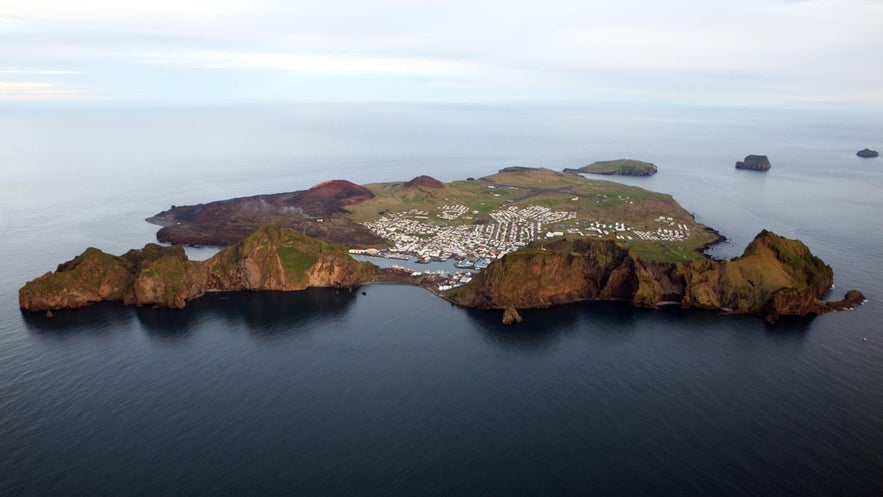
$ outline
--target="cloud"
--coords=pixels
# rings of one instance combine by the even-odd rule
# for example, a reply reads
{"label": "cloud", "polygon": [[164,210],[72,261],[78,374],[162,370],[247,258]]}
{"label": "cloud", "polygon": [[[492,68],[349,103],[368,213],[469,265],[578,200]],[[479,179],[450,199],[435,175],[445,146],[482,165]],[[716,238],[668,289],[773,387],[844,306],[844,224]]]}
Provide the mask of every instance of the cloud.
{"label": "cloud", "polygon": [[394,74],[417,75],[455,75],[468,73],[468,65],[455,61],[418,58],[372,57],[337,55],[314,55],[256,52],[218,51],[167,51],[165,52],[148,52],[141,54],[143,58],[157,64],[185,65],[193,68],[212,69],[257,70],[328,74]]}
{"label": "cloud", "polygon": [[72,88],[64,88],[52,83],[42,82],[22,82],[0,81],[0,100],[4,101],[17,100],[26,100],[69,99],[83,97],[88,93],[85,90]]}
{"label": "cloud", "polygon": [[[6,76],[71,75],[97,92],[121,95],[171,91],[159,78],[187,71],[194,84],[180,86],[180,92],[212,79],[247,77],[251,88],[267,88],[281,98],[324,98],[333,90],[348,95],[346,84],[361,84],[350,76],[384,78],[395,93],[378,83],[370,89],[406,99],[443,100],[453,94],[540,100],[640,99],[667,101],[677,94],[715,100],[808,100],[822,96],[846,96],[883,106],[875,88],[883,87],[883,68],[875,63],[883,49],[883,2],[854,0],[745,0],[738,2],[621,0],[617,2],[574,0],[531,1],[527,0],[450,0],[442,4],[399,0],[356,2],[349,0],[157,0],[149,2],[120,2],[116,0],[0,0],[0,30],[7,38],[0,46],[0,60],[14,68],[0,71]],[[320,76],[333,83],[291,92],[297,75]],[[231,99],[237,98],[236,85],[228,84]]]}
{"label": "cloud", "polygon": [[0,70],[0,75],[6,74],[7,75],[70,75],[81,74],[80,71],[50,69],[25,69],[14,67],[7,67]]}

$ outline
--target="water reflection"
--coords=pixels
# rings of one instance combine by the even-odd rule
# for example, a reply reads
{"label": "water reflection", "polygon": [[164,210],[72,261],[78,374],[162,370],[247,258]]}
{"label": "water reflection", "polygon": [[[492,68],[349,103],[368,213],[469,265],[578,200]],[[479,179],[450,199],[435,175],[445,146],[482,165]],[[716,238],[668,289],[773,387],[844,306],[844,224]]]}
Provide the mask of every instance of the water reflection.
{"label": "water reflection", "polygon": [[258,292],[222,292],[212,293],[190,303],[182,310],[140,308],[136,311],[139,322],[155,337],[176,338],[185,335],[203,321],[220,320],[225,327],[245,327],[251,334],[267,336],[309,330],[308,323],[314,320],[326,320],[343,316],[355,300],[356,295],[345,289],[312,288],[301,291],[289,292],[262,291]]}
{"label": "water reflection", "polygon": [[559,305],[547,308],[519,310],[524,322],[516,325],[502,325],[502,310],[490,310],[466,309],[467,314],[478,325],[477,327],[489,341],[500,344],[529,347],[553,343],[565,334],[580,333],[590,329],[593,333],[608,333],[619,334],[628,333],[635,329],[634,324],[643,319],[652,311],[634,308],[622,303],[614,302],[587,302]]}
{"label": "water reflection", "polygon": [[191,302],[183,309],[176,309],[145,307],[126,307],[117,302],[103,303],[80,309],[55,311],[52,318],[43,313],[22,312],[22,318],[27,328],[32,332],[63,334],[107,332],[123,328],[135,318],[150,336],[165,339],[181,339],[200,327],[200,322],[219,321],[217,325],[229,327],[240,326],[257,335],[271,335],[306,330],[310,321],[337,318],[346,313],[356,298],[356,294],[344,289],[313,288],[294,292],[223,292],[211,293]]}
{"label": "water reflection", "polygon": [[[306,332],[317,322],[339,319],[347,313],[362,292],[343,289],[314,288],[295,292],[225,292],[211,293],[190,303],[182,310],[145,307],[129,308],[117,303],[103,303],[80,309],[55,312],[51,319],[42,313],[21,312],[27,329],[35,332],[60,334],[108,332],[125,327],[135,319],[150,336],[167,340],[183,339],[206,323],[222,327],[244,329],[252,335],[264,337]],[[626,336],[645,326],[674,326],[683,330],[717,330],[724,328],[750,329],[780,335],[802,336],[812,327],[813,318],[782,318],[774,325],[765,324],[754,316],[721,316],[719,312],[711,310],[683,309],[677,306],[666,306],[659,309],[643,309],[616,302],[588,302],[554,306],[549,308],[519,310],[525,321],[517,325],[503,326],[501,310],[461,309],[487,341],[508,346],[527,347],[541,347],[557,342],[562,334],[585,333],[615,337]]]}
{"label": "water reflection", "polygon": [[32,332],[48,334],[99,333],[107,333],[122,327],[132,320],[132,310],[114,302],[106,302],[79,309],[53,311],[50,318],[46,313],[38,312],[21,311],[22,319],[27,329]]}

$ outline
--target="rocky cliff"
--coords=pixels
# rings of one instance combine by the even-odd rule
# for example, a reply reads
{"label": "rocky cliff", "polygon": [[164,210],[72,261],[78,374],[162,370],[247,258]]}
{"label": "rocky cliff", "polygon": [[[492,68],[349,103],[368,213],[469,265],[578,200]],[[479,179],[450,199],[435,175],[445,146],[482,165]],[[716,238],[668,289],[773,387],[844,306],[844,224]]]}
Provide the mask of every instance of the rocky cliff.
{"label": "rocky cliff", "polygon": [[59,266],[56,270],[27,283],[19,292],[19,302],[22,309],[34,311],[76,308],[103,301],[121,301],[128,305],[153,305],[181,308],[188,302],[212,290],[300,290],[310,287],[347,287],[369,280],[380,271],[376,266],[353,260],[343,247],[305,236],[292,229],[278,226],[262,226],[239,242],[226,248],[206,261],[189,261],[181,246],[164,247],[151,243],[140,250],[132,250],[121,256],[113,256],[91,247],[75,258]]}
{"label": "rocky cliff", "polygon": [[[757,314],[771,323],[781,316],[804,316],[859,305],[865,297],[853,290],[840,302],[824,302],[819,299],[832,284],[833,271],[801,242],[763,231],[748,245],[742,256],[729,261],[697,260],[673,263],[647,261],[611,240],[577,238],[540,242],[500,258],[466,284],[443,295],[451,302],[468,307],[505,309],[505,322],[520,322],[517,309],[593,300],[620,300],[642,307],[653,307],[665,303],[677,303],[686,308],[718,309],[735,314]],[[31,311],[55,310],[80,307],[103,301],[121,301],[128,305],[150,305],[180,308],[209,291],[265,290],[290,291],[314,287],[348,287],[373,281],[422,284],[416,280],[383,274],[374,264],[354,261],[343,247],[308,237],[282,226],[264,226],[205,261],[189,261],[181,246],[164,247],[152,244],[117,257],[92,248],[49,273],[27,283],[19,292],[20,308]]]}
{"label": "rocky cliff", "polygon": [[677,263],[664,263],[642,260],[612,240],[562,240],[540,248],[536,246],[508,254],[478,275],[467,285],[450,291],[446,296],[450,301],[463,306],[501,309],[543,307],[562,303],[596,300],[623,300],[640,307],[652,307],[664,303],[676,302],[686,308],[718,309],[737,314],[756,314],[771,322],[784,315],[805,316],[856,305],[865,299],[859,292],[851,292],[841,302],[821,302],[820,297],[833,283],[832,269],[812,254],[802,242],[784,238],[764,230],[748,246],[742,256],[729,261],[699,260]]}

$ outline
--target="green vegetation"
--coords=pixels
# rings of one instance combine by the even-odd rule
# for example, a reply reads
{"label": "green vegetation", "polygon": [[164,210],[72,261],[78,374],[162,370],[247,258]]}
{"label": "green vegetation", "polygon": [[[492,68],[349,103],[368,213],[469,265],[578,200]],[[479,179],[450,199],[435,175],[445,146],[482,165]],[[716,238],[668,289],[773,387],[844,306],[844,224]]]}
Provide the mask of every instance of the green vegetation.
{"label": "green vegetation", "polygon": [[133,271],[132,265],[124,258],[111,255],[90,246],[82,254],[67,262],[60,265],[55,273],[34,280],[27,283],[23,289],[37,295],[63,293],[74,287],[84,288],[88,292],[100,295],[107,300],[122,300],[126,293],[131,290]]}
{"label": "green vegetation", "polygon": [[634,254],[644,260],[659,262],[679,262],[691,260],[704,259],[705,257],[700,250],[698,250],[694,243],[670,241],[632,241],[623,244]]}
{"label": "green vegetation", "polygon": [[619,159],[617,160],[601,161],[595,162],[580,169],[581,172],[588,173],[612,175],[614,174],[619,175],[645,176],[657,173],[657,166],[651,163],[629,159]]}
{"label": "green vegetation", "polygon": [[280,246],[277,250],[281,264],[290,282],[296,283],[304,280],[306,273],[318,260],[316,255],[302,251],[294,247],[286,246]]}

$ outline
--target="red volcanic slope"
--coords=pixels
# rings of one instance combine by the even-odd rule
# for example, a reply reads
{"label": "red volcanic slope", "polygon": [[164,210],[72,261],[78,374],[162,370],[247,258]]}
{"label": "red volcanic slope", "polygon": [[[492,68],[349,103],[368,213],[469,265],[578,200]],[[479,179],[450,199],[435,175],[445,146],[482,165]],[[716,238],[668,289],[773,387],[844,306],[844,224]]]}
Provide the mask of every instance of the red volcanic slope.
{"label": "red volcanic slope", "polygon": [[436,179],[426,175],[421,175],[403,184],[408,187],[422,187],[439,189],[445,187],[444,183]]}
{"label": "red volcanic slope", "polygon": [[345,180],[329,180],[318,184],[306,191],[297,199],[297,203],[302,205],[317,204],[323,204],[350,205],[374,198],[376,196],[371,191],[364,187]]}

